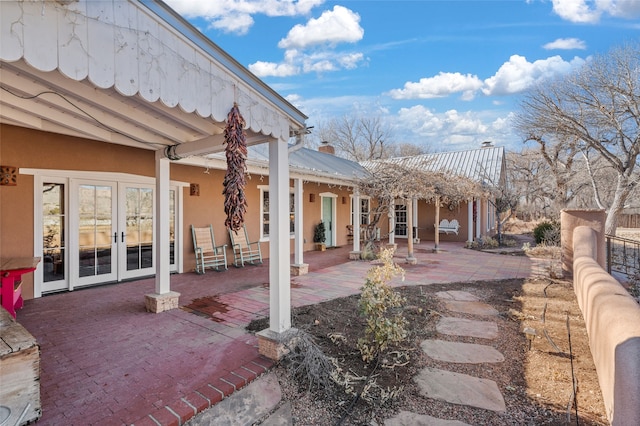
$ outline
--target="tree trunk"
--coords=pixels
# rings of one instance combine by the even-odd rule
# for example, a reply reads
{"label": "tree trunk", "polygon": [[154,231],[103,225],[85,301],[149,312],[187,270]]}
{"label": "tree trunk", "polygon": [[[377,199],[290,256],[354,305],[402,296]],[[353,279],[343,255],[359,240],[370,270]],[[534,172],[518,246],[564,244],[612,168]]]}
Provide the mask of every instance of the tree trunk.
{"label": "tree trunk", "polygon": [[608,210],[605,226],[605,235],[615,235],[617,228],[619,215],[621,214],[624,208],[624,205],[627,200],[629,195],[633,188],[633,185],[629,182],[629,178],[625,175],[619,175],[614,198]]}

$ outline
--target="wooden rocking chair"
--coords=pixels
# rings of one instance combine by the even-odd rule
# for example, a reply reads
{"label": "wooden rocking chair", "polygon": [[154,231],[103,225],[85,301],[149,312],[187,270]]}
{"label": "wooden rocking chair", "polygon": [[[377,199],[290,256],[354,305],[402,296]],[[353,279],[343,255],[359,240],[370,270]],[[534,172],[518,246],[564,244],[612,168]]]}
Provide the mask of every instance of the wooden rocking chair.
{"label": "wooden rocking chair", "polygon": [[211,224],[206,227],[197,228],[191,225],[193,242],[196,258],[196,273],[201,274],[205,274],[205,268],[214,268],[217,272],[221,266],[227,271],[226,244],[218,246],[215,245],[214,233]]}
{"label": "wooden rocking chair", "polygon": [[234,266],[239,267],[244,267],[245,262],[255,264],[255,261],[262,264],[262,258],[260,245],[260,241],[250,242],[248,236],[245,224],[242,228],[235,232],[228,227],[232,247],[234,254]]}

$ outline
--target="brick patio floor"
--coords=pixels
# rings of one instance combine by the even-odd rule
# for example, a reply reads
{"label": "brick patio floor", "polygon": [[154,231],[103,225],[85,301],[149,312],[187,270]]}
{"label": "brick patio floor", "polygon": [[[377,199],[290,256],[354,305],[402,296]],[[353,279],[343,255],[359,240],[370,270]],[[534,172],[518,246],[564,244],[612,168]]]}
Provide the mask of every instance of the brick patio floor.
{"label": "brick patio floor", "polygon": [[[145,312],[144,295],[154,291],[154,279],[149,279],[102,286],[47,296],[25,302],[24,308],[18,312],[18,320],[39,342],[41,349],[41,389],[42,415],[38,425],[158,425],[178,425],[249,383],[272,366],[272,362],[258,354],[256,337],[244,329],[251,320],[269,316],[268,264],[261,265],[199,275],[188,273],[171,276],[171,289],[180,293],[180,309],[154,314]],[[490,254],[464,249],[462,243],[442,243],[440,253],[432,253],[432,241],[416,245],[417,266],[403,265],[407,247],[401,244],[396,255],[398,263],[406,269],[405,282],[395,281],[394,286],[531,277],[546,274],[547,262],[526,257]],[[365,273],[371,266],[369,262],[348,260],[349,246],[320,252],[305,252],[305,262],[310,265],[310,274],[292,278],[291,300],[294,307],[310,304],[357,293],[364,282]],[[205,296],[216,307],[209,317],[194,314],[184,307]]]}

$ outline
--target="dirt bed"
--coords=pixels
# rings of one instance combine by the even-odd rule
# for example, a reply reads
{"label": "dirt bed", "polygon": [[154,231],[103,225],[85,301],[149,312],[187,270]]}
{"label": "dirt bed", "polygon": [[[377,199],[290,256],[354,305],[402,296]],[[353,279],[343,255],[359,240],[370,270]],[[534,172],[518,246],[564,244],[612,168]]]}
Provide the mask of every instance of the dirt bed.
{"label": "dirt bed", "polygon": [[[607,424],[602,399],[582,317],[569,281],[544,279],[540,280],[514,280],[408,287],[397,289],[407,299],[403,312],[409,323],[409,336],[404,344],[390,349],[377,366],[363,363],[355,343],[364,331],[364,318],[358,315],[358,295],[296,309],[293,314],[293,326],[310,333],[326,355],[336,359],[341,369],[349,374],[354,392],[350,395],[336,387],[328,390],[314,388],[309,390],[307,385],[295,380],[284,363],[275,368],[284,393],[283,401],[291,403],[294,425],[353,425],[384,424],[384,420],[403,410],[445,419],[453,419],[474,425],[565,425],[569,424],[598,425]],[[501,413],[429,399],[422,396],[413,378],[425,367],[441,368],[495,381],[504,397],[507,412]],[[478,319],[477,316],[447,312],[443,302],[434,295],[441,290],[460,290],[472,293],[498,310],[499,315],[493,318],[498,325],[499,337],[493,341],[467,337],[450,337],[436,332],[436,323],[443,315]],[[419,346],[424,339],[437,339],[491,345],[505,356],[503,363],[478,365],[444,363],[428,358]],[[256,330],[266,329],[266,322],[255,322],[249,328]],[[523,331],[525,327],[536,332],[531,342]],[[574,380],[577,388],[576,398],[572,397]],[[363,393],[364,382],[369,383],[369,390]]]}

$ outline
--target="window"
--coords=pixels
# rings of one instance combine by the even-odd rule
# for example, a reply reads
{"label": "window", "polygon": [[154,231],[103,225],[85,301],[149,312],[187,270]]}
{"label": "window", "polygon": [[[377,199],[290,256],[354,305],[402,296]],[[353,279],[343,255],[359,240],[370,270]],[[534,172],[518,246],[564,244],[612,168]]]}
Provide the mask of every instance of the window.
{"label": "window", "polygon": [[[270,230],[270,201],[268,188],[266,185],[264,188],[260,187],[262,204],[261,205],[261,239],[268,239]],[[295,231],[295,197],[292,191],[289,198],[289,211],[290,233],[292,235]]]}
{"label": "window", "polygon": [[363,225],[368,225],[370,222],[370,215],[369,217],[370,209],[370,200],[367,198],[363,198],[360,200],[361,206],[361,217],[360,224]]}
{"label": "window", "polygon": [[52,183],[44,182],[42,189],[43,239],[43,282],[65,280],[65,253],[66,249],[65,236],[65,226],[66,222],[65,217],[65,184],[61,183]]}
{"label": "window", "polygon": [[[370,198],[364,198],[360,198],[360,205],[361,203],[360,210],[361,213],[360,218],[360,225],[370,225]],[[350,213],[351,222],[353,222],[354,212],[354,198],[352,198],[351,205],[351,215]]]}

